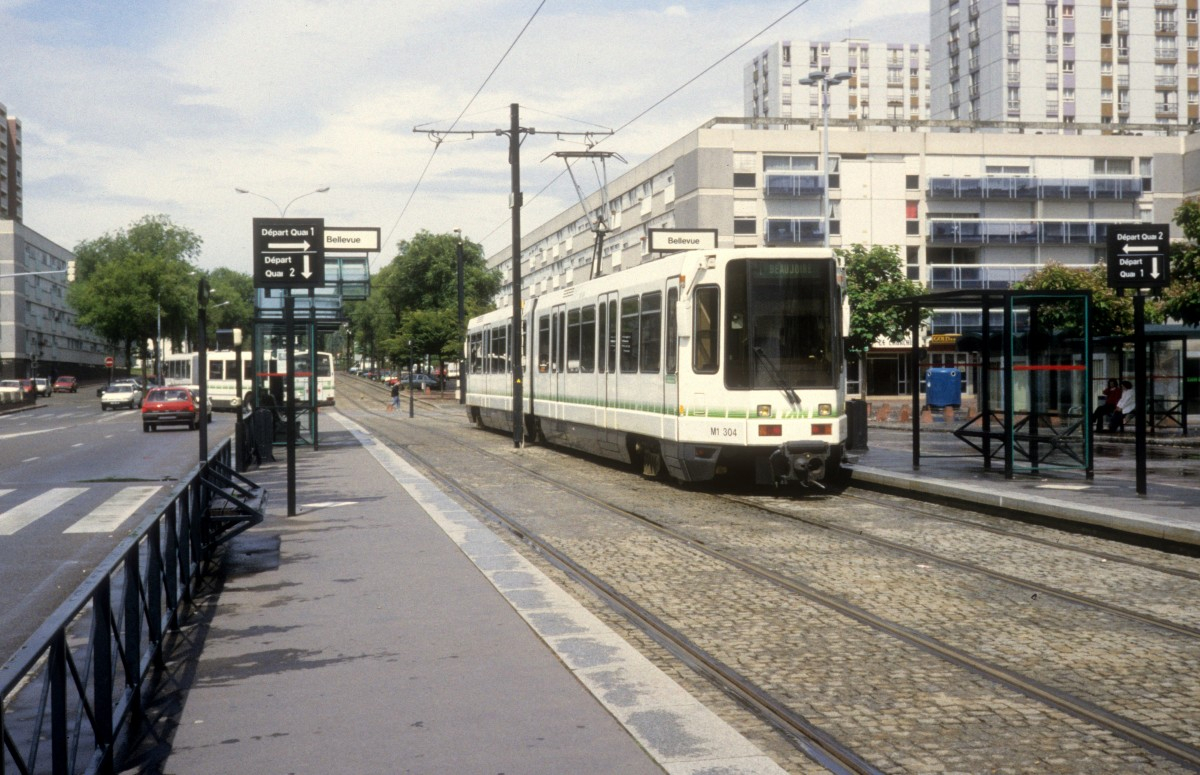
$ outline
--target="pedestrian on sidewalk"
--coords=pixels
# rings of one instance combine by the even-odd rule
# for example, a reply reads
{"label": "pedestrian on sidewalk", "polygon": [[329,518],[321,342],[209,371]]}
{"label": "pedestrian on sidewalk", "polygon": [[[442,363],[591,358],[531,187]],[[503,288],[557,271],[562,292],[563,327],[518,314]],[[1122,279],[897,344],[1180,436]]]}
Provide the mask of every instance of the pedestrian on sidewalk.
{"label": "pedestrian on sidewalk", "polygon": [[391,384],[391,399],[386,411],[391,412],[397,410],[399,406],[400,396],[400,391],[399,380],[397,380]]}

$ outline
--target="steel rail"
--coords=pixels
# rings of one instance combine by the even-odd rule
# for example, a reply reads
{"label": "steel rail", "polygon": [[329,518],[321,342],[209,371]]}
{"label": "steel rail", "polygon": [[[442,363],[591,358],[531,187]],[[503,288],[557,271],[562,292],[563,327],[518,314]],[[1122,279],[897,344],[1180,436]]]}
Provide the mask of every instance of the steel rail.
{"label": "steel rail", "polygon": [[[653,518],[604,502],[572,485],[552,478],[500,456],[456,440],[441,438],[440,443],[450,441],[587,500],[614,513],[637,521],[698,551],[785,588],[876,630],[891,636],[1043,703],[1114,733],[1138,745],[1200,769],[1200,749],[1112,712],[1072,694],[1044,684],[1030,677],[988,662],[931,637],[894,623],[845,601],[756,564],[705,546],[694,538],[665,526]],[[425,459],[405,447],[404,453],[417,459],[434,477],[445,480]],[[528,535],[521,529],[519,536]]]}
{"label": "steel rail", "polygon": [[[832,523],[764,504],[739,496],[717,496],[730,502],[817,527],[857,540],[966,571],[983,575],[1033,592],[1102,611],[1127,620],[1195,638],[1200,638],[1200,628],[1180,623],[1040,583],[990,569],[983,566],[877,536],[873,536]],[[1050,542],[1051,546],[1069,551],[1074,549]],[[1151,566],[1150,570],[1162,570]],[[974,525],[968,521],[963,524]]]}

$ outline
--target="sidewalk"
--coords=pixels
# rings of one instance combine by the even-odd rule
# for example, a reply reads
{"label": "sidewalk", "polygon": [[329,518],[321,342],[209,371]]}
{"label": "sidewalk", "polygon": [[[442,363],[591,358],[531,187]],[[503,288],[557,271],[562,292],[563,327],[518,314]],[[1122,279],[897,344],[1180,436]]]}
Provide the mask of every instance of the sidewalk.
{"label": "sidewalk", "polygon": [[1004,479],[1003,458],[994,460],[992,470],[984,470],[982,457],[949,432],[954,424],[922,427],[918,470],[913,469],[911,424],[875,422],[868,429],[868,452],[858,454],[852,473],[855,481],[928,495],[958,499],[970,503],[1200,546],[1200,437],[1162,436],[1147,442],[1147,493],[1139,496],[1136,491],[1136,450],[1132,433],[1099,436],[1094,444],[1093,478],[1088,480],[1083,471],[1064,471],[1044,468],[1036,473],[1015,473],[1012,479]]}
{"label": "sidewalk", "polygon": [[328,412],[320,452],[298,452],[297,516],[287,518],[284,456],[251,475],[274,492],[267,521],[235,540],[230,578],[224,583],[164,770],[168,773],[619,773],[781,772],[772,761],[694,699],[404,461],[339,412]]}

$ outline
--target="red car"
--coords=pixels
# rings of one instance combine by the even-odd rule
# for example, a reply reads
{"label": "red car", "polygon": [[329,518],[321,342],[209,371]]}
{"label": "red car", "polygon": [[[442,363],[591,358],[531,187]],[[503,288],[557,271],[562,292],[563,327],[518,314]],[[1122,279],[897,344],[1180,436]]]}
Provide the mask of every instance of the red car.
{"label": "red car", "polygon": [[212,422],[211,401],[205,411],[201,411],[198,394],[187,387],[180,386],[154,387],[146,395],[141,406],[143,432],[154,431],[158,425],[181,424],[187,426],[189,430],[196,430],[202,420],[206,422]]}
{"label": "red car", "polygon": [[77,392],[77,379],[73,376],[63,376],[56,379],[52,389],[54,393],[66,392],[73,393]]}

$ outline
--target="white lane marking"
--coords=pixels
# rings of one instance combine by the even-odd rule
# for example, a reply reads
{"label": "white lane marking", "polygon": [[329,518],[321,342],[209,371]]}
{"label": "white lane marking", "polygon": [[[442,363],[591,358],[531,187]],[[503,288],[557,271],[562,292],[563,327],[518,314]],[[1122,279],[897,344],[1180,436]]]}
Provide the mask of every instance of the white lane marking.
{"label": "white lane marking", "polygon": [[44,493],[0,514],[0,535],[11,535],[86,491],[87,488],[55,488]]}
{"label": "white lane marking", "polygon": [[103,503],[89,514],[64,531],[64,533],[107,533],[115,530],[161,488],[159,485],[126,487]]}
{"label": "white lane marking", "polygon": [[10,493],[14,491],[14,490],[10,488],[11,489],[0,489],[0,497],[1,497]]}
{"label": "white lane marking", "polygon": [[34,462],[40,459],[40,456],[34,456],[36,457],[26,458],[20,462],[24,463]]}

